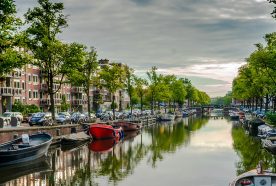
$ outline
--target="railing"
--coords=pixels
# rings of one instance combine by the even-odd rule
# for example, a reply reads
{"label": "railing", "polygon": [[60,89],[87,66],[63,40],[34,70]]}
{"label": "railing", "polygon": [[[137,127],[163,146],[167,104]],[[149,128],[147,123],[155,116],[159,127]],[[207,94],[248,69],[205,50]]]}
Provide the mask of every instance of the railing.
{"label": "railing", "polygon": [[[51,104],[50,99],[47,98],[46,100],[45,98],[40,100],[40,105],[50,105]],[[54,99],[54,104],[56,105],[60,105],[61,103],[61,99]]]}
{"label": "railing", "polygon": [[13,96],[13,87],[0,87],[0,95],[5,96]]}
{"label": "railing", "polygon": [[76,100],[72,100],[72,104],[75,105],[80,105],[87,104],[87,101],[82,99],[74,99]]}
{"label": "railing", "polygon": [[82,93],[83,91],[83,87],[72,87],[71,90],[72,93]]}

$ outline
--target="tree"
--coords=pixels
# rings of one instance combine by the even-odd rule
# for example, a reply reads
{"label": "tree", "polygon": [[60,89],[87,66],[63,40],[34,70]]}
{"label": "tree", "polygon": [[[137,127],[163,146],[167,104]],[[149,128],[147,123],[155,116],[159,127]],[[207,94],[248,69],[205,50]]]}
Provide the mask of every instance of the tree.
{"label": "tree", "polygon": [[23,52],[15,50],[15,47],[17,47],[21,45],[20,40],[20,34],[18,31],[19,27],[21,24],[21,20],[15,16],[16,12],[16,7],[13,0],[1,0],[0,3],[0,67],[1,65],[0,72],[0,78],[4,78],[6,74],[11,72],[14,68],[19,68],[27,62],[28,60],[27,54],[23,51]]}
{"label": "tree", "polygon": [[125,84],[126,90],[128,94],[130,99],[130,104],[131,114],[132,116],[133,104],[133,100],[134,88],[135,80],[134,71],[133,69],[128,67],[129,66],[125,66],[126,81]]}
{"label": "tree", "polygon": [[172,90],[172,97],[174,104],[174,112],[175,110],[175,103],[178,103],[179,106],[182,106],[184,103],[187,93],[184,85],[182,80],[180,79],[173,81],[171,87],[173,87]]}
{"label": "tree", "polygon": [[105,65],[100,73],[100,79],[104,80],[102,82],[103,87],[104,87],[111,93],[112,97],[112,101],[113,109],[112,107],[113,113],[113,119],[115,119],[115,92],[120,89],[124,87],[124,85],[123,83],[125,78],[124,69],[118,64],[114,64],[110,65]]}
{"label": "tree", "polygon": [[159,78],[156,71],[157,71],[157,67],[153,66],[150,71],[147,72],[147,74],[149,81],[149,89],[148,89],[150,94],[151,104],[151,111],[152,115],[154,113],[154,109],[156,98],[158,92],[158,88]]}
{"label": "tree", "polygon": [[140,99],[140,109],[142,113],[143,110],[143,98],[146,92],[146,87],[148,84],[146,80],[142,78],[136,77],[135,78],[135,86],[136,84],[135,91],[136,93]]}
{"label": "tree", "polygon": [[64,8],[62,3],[52,3],[47,0],[38,0],[39,6],[32,9],[33,10],[29,9],[27,13],[25,14],[26,22],[29,26],[25,32],[25,39],[26,45],[32,52],[36,60],[32,63],[42,69],[45,76],[47,87],[47,92],[50,96],[50,109],[54,120],[55,114],[54,97],[55,93],[59,91],[61,85],[64,81],[66,75],[71,73],[72,70],[76,68],[82,59],[83,55],[83,50],[84,46],[76,43],[68,44],[63,43],[57,39],[57,35],[61,33],[63,28],[67,27],[67,23],[66,16],[62,12]]}
{"label": "tree", "polygon": [[66,96],[64,95],[62,95],[61,106],[61,111],[65,112],[66,110],[67,112],[70,107],[70,103],[69,105],[66,101]]}
{"label": "tree", "polygon": [[69,78],[71,83],[74,85],[79,86],[83,86],[84,88],[84,92],[86,93],[87,97],[88,114],[90,117],[91,110],[90,87],[94,85],[95,85],[98,66],[97,53],[97,52],[94,47],[91,47],[89,52],[85,50],[85,54],[84,58],[83,63],[79,64],[75,70],[71,75]]}

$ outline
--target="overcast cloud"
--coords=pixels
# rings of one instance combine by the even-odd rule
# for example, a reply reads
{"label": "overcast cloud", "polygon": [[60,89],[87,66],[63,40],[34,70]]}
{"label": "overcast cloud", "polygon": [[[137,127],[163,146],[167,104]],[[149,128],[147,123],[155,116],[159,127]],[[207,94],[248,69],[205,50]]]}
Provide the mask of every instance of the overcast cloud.
{"label": "overcast cloud", "polygon": [[[180,77],[186,77],[190,78],[196,87],[207,92],[212,96],[223,95],[229,90],[231,90],[231,83],[233,78],[237,73],[238,67],[244,63],[244,59],[254,50],[253,44],[264,41],[261,38],[267,33],[273,32],[276,28],[276,21],[271,18],[270,13],[273,9],[273,5],[264,0],[100,0],[84,0],[80,1],[74,0],[61,0],[65,6],[65,14],[69,15],[69,26],[59,38],[67,42],[79,42],[87,45],[96,47],[100,58],[106,58],[112,61],[123,62],[134,68],[140,74],[146,71],[152,66],[158,66],[160,73],[168,74],[174,74]],[[36,5],[36,1],[32,0],[16,0],[17,8],[20,16],[28,9]]]}

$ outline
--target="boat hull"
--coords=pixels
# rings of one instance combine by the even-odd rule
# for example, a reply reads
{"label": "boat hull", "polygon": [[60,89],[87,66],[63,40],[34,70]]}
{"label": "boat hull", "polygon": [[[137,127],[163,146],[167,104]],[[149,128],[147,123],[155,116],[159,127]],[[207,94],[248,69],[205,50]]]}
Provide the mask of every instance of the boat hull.
{"label": "boat hull", "polygon": [[122,129],[121,127],[116,129],[117,128],[113,128],[111,125],[101,124],[92,124],[94,125],[90,125],[89,132],[90,135],[95,139],[104,139],[119,138],[121,137]]}
{"label": "boat hull", "polygon": [[120,127],[122,127],[122,130],[125,131],[134,131],[139,130],[141,129],[141,125],[136,123],[128,122],[115,122],[114,121],[113,126]]}
{"label": "boat hull", "polygon": [[[37,134],[33,135],[30,136],[30,144],[34,143],[38,143],[35,145],[31,145],[28,147],[20,147],[17,149],[11,149],[12,145],[17,143],[20,142],[21,138],[12,141],[4,144],[0,145],[0,165],[3,166],[9,165],[26,162],[29,161],[39,158],[46,154],[50,145],[52,141],[52,137],[48,134],[42,133],[41,134]],[[38,142],[40,141],[41,143]]]}

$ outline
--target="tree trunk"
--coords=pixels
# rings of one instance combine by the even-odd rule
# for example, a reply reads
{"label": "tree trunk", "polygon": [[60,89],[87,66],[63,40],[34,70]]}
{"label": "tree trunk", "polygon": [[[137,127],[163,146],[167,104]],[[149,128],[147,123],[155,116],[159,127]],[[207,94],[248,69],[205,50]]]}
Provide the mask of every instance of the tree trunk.
{"label": "tree trunk", "polygon": [[269,111],[268,110],[269,98],[268,94],[266,94],[266,95],[265,99],[266,97],[265,105],[265,112]]}
{"label": "tree trunk", "polygon": [[132,115],[133,106],[132,103],[132,95],[129,95],[130,100],[130,104],[131,114]]}
{"label": "tree trunk", "polygon": [[257,110],[258,104],[258,99],[259,98],[255,97],[255,110]]}
{"label": "tree trunk", "polygon": [[55,110],[54,95],[54,88],[53,75],[51,71],[49,73],[49,88],[48,88],[50,96],[50,102],[51,106],[50,104],[50,109],[52,116],[53,121],[55,121]]}
{"label": "tree trunk", "polygon": [[115,100],[115,94],[113,92],[112,101],[113,109],[112,107],[113,113],[113,120],[115,120],[115,102],[114,104]]}
{"label": "tree trunk", "polygon": [[143,96],[141,96],[140,99],[140,104],[141,114],[143,110],[143,102],[142,104],[143,100]]}
{"label": "tree trunk", "polygon": [[154,112],[154,98],[152,93],[151,98],[151,113],[153,116]]}
{"label": "tree trunk", "polygon": [[274,96],[273,99],[273,112],[275,112],[276,110],[276,96]]}
{"label": "tree trunk", "polygon": [[119,110],[121,113],[122,109],[122,101],[121,96],[122,98],[122,93],[120,89],[119,92]]}
{"label": "tree trunk", "polygon": [[260,97],[260,112],[263,108],[263,97]]}
{"label": "tree trunk", "polygon": [[174,100],[173,104],[174,102],[174,113],[176,110],[176,102]]}
{"label": "tree trunk", "polygon": [[89,86],[86,92],[87,98],[87,100],[88,104],[87,102],[88,110],[88,115],[89,121],[91,119],[90,117],[91,109],[90,100],[90,96],[89,92],[90,94],[89,88]]}

